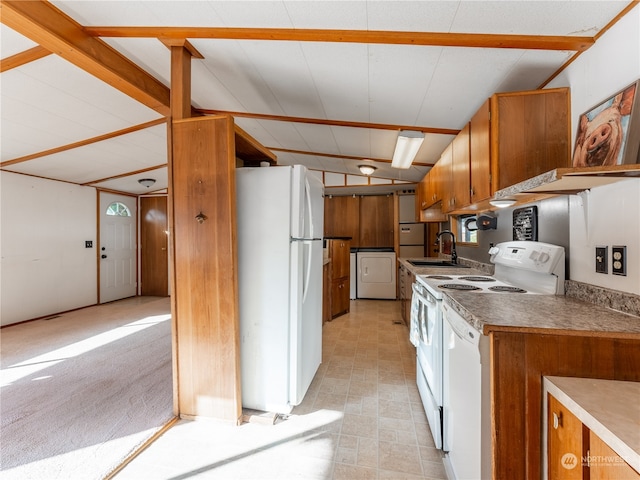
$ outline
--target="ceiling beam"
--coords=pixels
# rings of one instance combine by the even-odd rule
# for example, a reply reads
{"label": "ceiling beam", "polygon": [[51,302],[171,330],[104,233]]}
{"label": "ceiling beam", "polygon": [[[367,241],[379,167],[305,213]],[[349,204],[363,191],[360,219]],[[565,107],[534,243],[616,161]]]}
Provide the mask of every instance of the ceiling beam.
{"label": "ceiling beam", "polygon": [[288,41],[352,43],[434,46],[547,50],[559,50],[582,51],[587,49],[595,43],[592,37],[523,35],[426,32],[312,29],[196,27],[135,27],[96,26],[84,28],[87,34],[98,37],[188,38]]}
{"label": "ceiling beam", "polygon": [[255,119],[312,124],[318,124],[332,126],[389,130],[413,130],[428,133],[450,135],[456,135],[461,131],[458,129],[449,129],[429,127],[405,125],[347,121],[300,117],[242,112],[205,109],[197,109],[198,112],[205,115],[230,115],[234,117],[242,117]]}
{"label": "ceiling beam", "polygon": [[143,70],[100,39],[86,33],[83,27],[47,1],[38,0],[30,1],[2,0],[0,4],[0,19],[2,23],[54,53],[152,109],[165,116],[169,116],[170,95],[169,88]]}
{"label": "ceiling beam", "polygon": [[[355,156],[335,154],[307,151],[288,149],[276,147],[265,147],[270,150],[283,152],[287,153],[326,157],[358,161],[368,161],[384,163],[392,163],[391,159],[374,158],[365,156]],[[431,167],[435,165],[432,163],[427,163],[413,162],[411,166],[420,166]]]}
{"label": "ceiling beam", "polygon": [[1,60],[0,63],[0,73],[13,69],[47,56],[51,54],[51,52],[43,47],[39,45],[32,48]]}

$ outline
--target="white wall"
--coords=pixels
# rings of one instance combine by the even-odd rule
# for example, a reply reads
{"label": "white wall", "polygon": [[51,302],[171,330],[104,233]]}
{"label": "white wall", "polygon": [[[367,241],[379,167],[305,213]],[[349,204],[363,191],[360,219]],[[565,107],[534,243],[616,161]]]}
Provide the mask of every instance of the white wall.
{"label": "white wall", "polygon": [[[588,193],[570,198],[570,275],[573,280],[640,295],[640,179],[629,179],[607,186],[594,188]],[[570,86],[571,90],[573,137],[574,144],[579,115],[640,78],[640,5],[630,12],[554,80],[548,87]],[[611,274],[611,245],[627,245],[627,276],[623,277]],[[609,246],[609,275],[595,273],[595,246]]]}
{"label": "white wall", "polygon": [[[96,229],[96,189],[10,173],[3,171],[0,177],[0,272],[1,292],[0,323],[4,325],[95,304],[97,300]],[[93,248],[85,248],[85,240],[93,240]]]}

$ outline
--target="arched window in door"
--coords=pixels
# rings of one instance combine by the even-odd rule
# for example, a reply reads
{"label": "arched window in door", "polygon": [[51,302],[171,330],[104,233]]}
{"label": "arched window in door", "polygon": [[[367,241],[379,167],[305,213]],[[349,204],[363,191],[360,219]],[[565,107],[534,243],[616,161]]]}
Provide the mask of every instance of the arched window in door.
{"label": "arched window in door", "polygon": [[107,215],[112,216],[131,217],[131,212],[127,206],[120,202],[112,202],[108,207],[106,213]]}

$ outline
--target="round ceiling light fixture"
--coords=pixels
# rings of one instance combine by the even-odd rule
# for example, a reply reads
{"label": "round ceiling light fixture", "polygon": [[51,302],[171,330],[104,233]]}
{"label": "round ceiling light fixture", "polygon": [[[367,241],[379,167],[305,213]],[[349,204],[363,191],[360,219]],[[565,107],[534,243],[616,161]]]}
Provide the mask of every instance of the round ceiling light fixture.
{"label": "round ceiling light fixture", "polygon": [[359,165],[358,168],[360,169],[361,173],[368,176],[369,175],[373,174],[377,168],[375,166],[369,165]]}
{"label": "round ceiling light fixture", "polygon": [[148,188],[155,184],[156,180],[151,178],[143,178],[138,180],[138,182],[143,186],[147,187]]}

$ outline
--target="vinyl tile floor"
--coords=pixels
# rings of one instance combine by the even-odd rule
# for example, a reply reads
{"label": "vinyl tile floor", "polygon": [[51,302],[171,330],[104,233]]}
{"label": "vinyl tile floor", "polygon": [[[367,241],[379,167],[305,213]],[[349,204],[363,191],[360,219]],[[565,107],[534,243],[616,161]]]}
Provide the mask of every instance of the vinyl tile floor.
{"label": "vinyl tile floor", "polygon": [[[395,301],[373,300],[352,300],[349,313],[334,319],[323,326],[323,361],[302,403],[286,418],[277,418],[275,422],[250,421],[239,426],[208,420],[180,420],[117,474],[114,480],[164,479],[168,480],[199,479],[447,479],[440,451],[435,449],[415,381],[416,364],[415,349],[408,340],[408,329],[401,321],[399,303]],[[259,415],[254,420],[264,420]]]}

